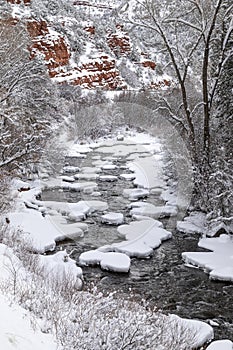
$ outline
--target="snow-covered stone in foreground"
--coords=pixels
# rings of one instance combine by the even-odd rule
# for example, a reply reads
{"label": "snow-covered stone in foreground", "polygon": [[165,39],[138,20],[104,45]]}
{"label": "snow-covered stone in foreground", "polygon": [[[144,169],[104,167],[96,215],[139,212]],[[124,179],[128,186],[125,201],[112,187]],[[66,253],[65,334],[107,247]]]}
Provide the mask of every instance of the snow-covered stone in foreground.
{"label": "snow-covered stone in foreground", "polygon": [[104,223],[112,225],[119,225],[123,223],[124,221],[124,217],[122,213],[120,213],[110,212],[102,216],[101,217],[101,222]]}
{"label": "snow-covered stone in foreground", "polygon": [[93,250],[91,251],[85,252],[80,255],[79,259],[79,263],[82,265],[95,265],[99,264],[101,268],[107,270],[117,272],[121,272],[126,273],[129,271],[130,267],[130,258],[126,255],[121,253],[109,252],[102,252],[98,250]]}
{"label": "snow-covered stone in foreground", "polygon": [[149,191],[144,189],[137,188],[135,189],[124,189],[123,192],[123,196],[129,198],[129,200],[133,200],[132,201],[148,197],[149,193]]}
{"label": "snow-covered stone in foreground", "polygon": [[233,281],[233,238],[228,235],[224,234],[217,238],[203,238],[199,241],[198,246],[212,251],[210,252],[185,252],[181,254],[185,262],[202,268],[209,273],[211,279]]}
{"label": "snow-covered stone in foreground", "polygon": [[206,350],[233,350],[233,345],[232,341],[228,340],[219,340],[212,342],[207,348]]}
{"label": "snow-covered stone in foreground", "polygon": [[193,234],[195,233],[200,234],[204,234],[206,231],[205,227],[206,221],[206,214],[205,214],[201,212],[193,212],[187,217],[185,217],[183,221],[178,221],[177,224],[177,229],[182,232],[189,234]]}
{"label": "snow-covered stone in foreground", "polygon": [[118,232],[127,240],[122,242],[104,246],[98,249],[104,252],[114,251],[124,253],[131,257],[135,257],[142,258],[147,257],[151,255],[154,249],[161,245],[161,241],[171,238],[172,234],[168,231],[160,227],[160,223],[156,220],[151,219],[147,220],[132,222],[128,225],[122,225],[118,227]]}
{"label": "snow-covered stone in foreground", "polygon": [[54,341],[51,335],[42,333],[36,325],[37,325],[37,322],[34,322],[34,326],[32,330],[31,315],[24,309],[19,306],[13,305],[9,306],[8,303],[3,296],[0,295],[0,308],[2,317],[0,319],[0,342],[2,350],[43,350],[58,350],[58,345]]}
{"label": "snow-covered stone in foreground", "polygon": [[132,208],[130,212],[131,215],[139,215],[148,216],[153,218],[156,219],[164,217],[172,216],[176,216],[177,214],[177,208],[173,206],[168,205],[160,206],[156,206],[150,203],[144,202],[136,202],[131,204],[131,208]]}
{"label": "snow-covered stone in foreground", "polygon": [[113,182],[118,180],[118,177],[113,175],[103,175],[99,176],[98,180],[99,178],[99,180],[105,182],[103,181],[109,182]]}
{"label": "snow-covered stone in foreground", "polygon": [[76,265],[76,262],[68,256],[66,250],[55,253],[57,254],[47,256],[39,255],[39,261],[40,265],[43,269],[42,272],[45,278],[49,278],[51,281],[55,280],[60,283],[64,283],[66,280],[69,281],[69,285],[75,286],[77,289],[81,288],[82,284],[81,277],[82,279],[82,269]]}

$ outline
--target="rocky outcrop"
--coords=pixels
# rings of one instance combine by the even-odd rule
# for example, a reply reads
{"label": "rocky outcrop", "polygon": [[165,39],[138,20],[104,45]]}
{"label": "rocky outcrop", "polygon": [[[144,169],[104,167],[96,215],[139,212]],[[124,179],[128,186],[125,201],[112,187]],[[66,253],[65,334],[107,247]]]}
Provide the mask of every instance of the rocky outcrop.
{"label": "rocky outcrop", "polygon": [[39,20],[41,21],[29,21],[27,24],[27,29],[31,38],[35,39],[37,37],[43,36],[49,33],[47,22],[43,20]]}
{"label": "rocky outcrop", "polygon": [[89,27],[85,27],[84,30],[90,34],[93,35],[95,34],[95,26],[87,26]]}
{"label": "rocky outcrop", "polygon": [[116,60],[112,59],[107,55],[99,55],[101,56],[91,59],[70,71],[61,73],[56,75],[55,80],[61,83],[68,82],[74,85],[79,85],[85,88],[89,89],[99,87],[109,89],[125,89],[126,85],[123,80],[120,76],[119,72],[116,68]]}
{"label": "rocky outcrop", "polygon": [[51,32],[46,22],[42,20],[40,21],[29,21],[27,24],[27,28],[30,35],[32,39],[32,44],[30,48],[31,58],[33,58],[38,55],[42,55],[44,59],[46,65],[48,69],[49,75],[52,77],[56,76],[57,70],[69,64],[70,54],[68,46],[63,36],[57,33],[55,34]]}
{"label": "rocky outcrop", "polygon": [[165,79],[161,79],[156,82],[151,82],[151,83],[148,87],[149,89],[156,90],[158,89],[170,87],[172,85],[172,81],[170,80]]}
{"label": "rocky outcrop", "polygon": [[119,25],[117,25],[117,31],[114,33],[109,33],[108,37],[107,38],[107,42],[110,48],[114,53],[117,56],[126,56],[131,52],[131,48],[130,39],[128,35],[128,33],[123,31],[123,26]]}
{"label": "rocky outcrop", "polygon": [[7,0],[8,3],[15,4],[21,4],[30,5],[31,0]]}
{"label": "rocky outcrop", "polygon": [[155,70],[156,66],[156,63],[152,61],[146,60],[148,61],[144,61],[141,63],[143,67],[147,67],[153,69],[151,70]]}
{"label": "rocky outcrop", "polygon": [[[114,30],[106,31],[103,38],[98,38],[98,31],[96,27],[97,23],[90,18],[82,24],[83,34],[87,41],[80,50],[81,56],[77,54],[77,51],[72,52],[72,44],[75,48],[75,40],[71,41],[70,45],[68,38],[72,37],[69,31],[69,23],[66,30],[64,18],[58,18],[60,26],[63,25],[64,29],[61,34],[53,28],[56,23],[43,20],[35,20],[32,13],[28,15],[30,11],[26,11],[27,15],[23,19],[26,23],[28,32],[31,38],[30,55],[32,59],[37,56],[42,57],[48,70],[50,77],[58,83],[63,84],[67,83],[81,86],[88,89],[102,88],[107,90],[112,89],[121,90],[131,86],[138,88],[153,89],[166,88],[171,85],[171,81],[161,78],[159,80],[156,74],[156,63],[151,58],[149,53],[145,52],[140,53],[137,47],[135,48],[128,33],[121,24],[117,24]],[[89,7],[96,7],[95,12],[101,13],[108,12],[112,5],[108,5],[100,0],[93,2],[86,0],[78,0],[73,3],[76,6],[85,7],[90,15]],[[29,5],[31,0],[5,0],[13,5],[16,4],[22,4]],[[14,24],[21,20],[20,16],[9,20]],[[99,44],[103,39],[106,43]],[[108,52],[111,50],[112,53],[106,54],[104,51]]]}

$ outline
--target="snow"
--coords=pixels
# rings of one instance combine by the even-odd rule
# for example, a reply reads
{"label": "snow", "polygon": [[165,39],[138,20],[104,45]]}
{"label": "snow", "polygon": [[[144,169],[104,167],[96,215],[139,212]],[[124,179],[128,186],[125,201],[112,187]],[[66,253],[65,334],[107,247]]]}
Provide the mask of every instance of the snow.
{"label": "snow", "polygon": [[141,158],[128,164],[128,166],[129,170],[135,173],[135,179],[133,182],[136,186],[144,188],[151,189],[156,187],[160,187],[164,188],[165,186],[165,182],[163,179],[162,167],[162,163],[160,159],[155,155],[151,156],[148,156],[144,158]]}
{"label": "snow", "polygon": [[54,179],[47,180],[47,181],[42,183],[42,189],[59,189],[75,191],[79,192],[84,191],[87,189],[91,189],[93,191],[97,190],[97,184],[94,182],[90,182],[74,183],[70,183],[62,181],[62,179],[58,178],[52,178]]}
{"label": "snow", "polygon": [[182,232],[189,234],[196,234],[194,233],[201,234],[205,234],[206,232],[206,227],[205,229],[206,221],[206,214],[201,212],[191,212],[189,216],[184,218],[183,221],[178,221],[177,224],[177,229]]}
{"label": "snow", "polygon": [[233,345],[232,341],[228,340],[218,340],[213,342],[205,349],[208,350],[233,350]]}
{"label": "snow", "polygon": [[100,173],[102,170],[98,167],[82,167],[80,170],[81,173],[86,174],[93,174]]}
{"label": "snow", "polygon": [[149,191],[144,189],[140,189],[141,188],[137,189],[124,189],[123,192],[123,196],[129,198],[129,200],[133,200],[132,201],[147,197],[148,197],[149,193]]}
{"label": "snow", "polygon": [[122,213],[120,213],[110,212],[102,216],[101,217],[101,222],[104,223],[112,225],[119,225],[123,223],[124,219],[124,217]]}
{"label": "snow", "polygon": [[30,186],[29,182],[26,182],[19,179],[14,179],[12,182],[12,187],[13,189],[22,190],[20,189],[26,190],[30,189],[31,185]]}
{"label": "snow", "polygon": [[56,245],[56,241],[62,240],[67,237],[72,238],[83,236],[83,232],[80,228],[67,225],[62,226],[58,224],[58,220],[56,221],[57,216],[51,216],[43,217],[40,212],[37,211],[25,210],[25,212],[14,212],[9,214],[10,224],[12,228],[22,230],[22,232],[32,246],[33,249],[37,252],[43,253],[50,250],[50,251],[54,250]]}
{"label": "snow", "polygon": [[185,328],[191,329],[192,333],[197,334],[192,345],[192,348],[198,348],[202,346],[204,344],[212,339],[213,339],[214,335],[213,329],[211,326],[204,322],[197,320],[184,319],[179,317],[176,315],[170,315],[171,322],[172,321],[179,322],[182,328],[182,324]]}
{"label": "snow", "polygon": [[91,153],[92,149],[86,145],[75,144],[70,147],[67,157],[68,156],[72,157],[75,156],[76,158],[76,155],[89,153],[90,151]]}
{"label": "snow", "polygon": [[153,218],[156,219],[169,216],[176,216],[177,214],[177,208],[173,206],[168,205],[160,206],[156,206],[150,203],[144,202],[135,202],[130,205],[132,209],[131,208],[130,213],[132,216],[137,215],[148,216]]}
{"label": "snow", "polygon": [[199,241],[198,246],[212,251],[210,252],[185,252],[181,255],[186,263],[194,265],[204,269],[205,271],[209,272],[210,278],[216,280],[220,280],[233,281],[233,238],[228,235],[223,234],[216,238],[203,238]]}
{"label": "snow", "polygon": [[16,272],[18,277],[22,279],[26,276],[26,273],[21,262],[14,254],[11,248],[4,244],[0,243],[0,272],[1,270],[0,278],[1,282],[6,282],[10,279],[11,279],[14,272]]}
{"label": "snow", "polygon": [[68,279],[70,285],[77,286],[75,287],[79,288],[83,285],[81,280],[82,276],[82,269],[76,265],[76,262],[68,256],[66,250],[55,253],[56,254],[46,256],[40,255],[39,258],[39,265],[43,268],[42,272],[45,278],[53,281],[55,280],[62,283]]}
{"label": "snow", "polygon": [[92,173],[82,173],[74,175],[75,180],[76,179],[83,180],[96,180],[99,176],[98,174]]}
{"label": "snow", "polygon": [[74,182],[75,180],[76,179],[72,176],[63,176],[61,177],[62,181],[69,182]]}
{"label": "snow", "polygon": [[64,202],[48,201],[44,201],[43,204],[46,208],[49,208],[69,217],[69,219],[73,220],[78,221],[85,219],[87,215],[88,215],[96,211],[98,212],[102,212],[108,209],[108,205],[106,202],[95,200],[91,200],[89,201],[81,201],[74,203]]}
{"label": "snow", "polygon": [[151,220],[144,220],[140,221],[132,222],[128,225],[122,225],[118,227],[118,231],[120,235],[124,237],[126,240],[119,243],[112,243],[114,244],[104,246],[98,249],[104,252],[109,251],[114,251],[124,253],[131,257],[145,258],[151,255],[154,249],[161,245],[162,241],[171,238],[172,234],[168,231],[162,228],[160,224],[157,220],[149,219]]}
{"label": "snow", "polygon": [[[14,305],[9,306],[9,305],[5,298],[0,294],[0,308],[2,317],[0,319],[0,342],[2,350],[58,350],[57,344],[54,341],[51,335],[40,332],[38,325],[33,329],[32,329],[30,317],[29,312],[18,306]],[[38,323],[34,322],[35,326]]]}
{"label": "snow", "polygon": [[104,253],[103,257],[100,262],[100,264],[101,268],[107,270],[117,272],[126,273],[129,271],[130,267],[130,259],[127,255],[120,253],[110,252],[108,253]]}
{"label": "snow", "polygon": [[131,181],[135,179],[135,174],[133,173],[124,173],[120,175],[120,177],[128,181]]}
{"label": "snow", "polygon": [[102,269],[117,272],[125,273],[129,271],[130,267],[130,258],[126,255],[121,253],[111,252],[102,252],[99,250],[93,250],[91,251],[85,252],[80,255],[79,259],[79,263],[82,265],[94,265],[99,264]]}
{"label": "snow", "polygon": [[118,167],[116,165],[112,164],[106,164],[101,167],[103,170],[114,170]]}
{"label": "snow", "polygon": [[75,166],[64,166],[63,168],[63,172],[66,173],[75,173],[80,171],[80,168]]}

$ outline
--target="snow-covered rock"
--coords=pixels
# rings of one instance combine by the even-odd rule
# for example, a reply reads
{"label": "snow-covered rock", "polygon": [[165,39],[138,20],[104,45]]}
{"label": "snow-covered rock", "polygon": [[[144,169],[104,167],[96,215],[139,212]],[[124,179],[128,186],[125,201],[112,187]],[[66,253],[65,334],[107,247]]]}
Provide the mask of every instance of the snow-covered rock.
{"label": "snow-covered rock", "polygon": [[47,181],[42,184],[42,189],[58,189],[69,190],[78,192],[85,191],[86,188],[92,189],[92,191],[96,191],[98,187],[97,188],[97,184],[94,182],[87,182],[73,183],[65,182],[58,178],[59,179],[51,179]]}
{"label": "snow-covered rock", "polygon": [[131,208],[132,208],[130,212],[131,215],[139,215],[148,216],[156,219],[164,217],[175,216],[177,215],[177,208],[173,206],[168,205],[160,206],[156,206],[150,203],[144,202],[136,202],[131,204]]}
{"label": "snow-covered rock", "polygon": [[119,225],[123,223],[124,221],[124,217],[122,213],[120,213],[110,212],[102,216],[101,217],[101,222],[104,223],[112,225]]}
{"label": "snow-covered rock", "polygon": [[123,173],[119,176],[122,178],[128,181],[130,181],[134,180],[136,176],[135,175],[134,173]]}
{"label": "snow-covered rock", "polygon": [[118,180],[118,177],[113,175],[100,175],[98,179],[103,182],[114,182]]}
{"label": "snow-covered rock", "polygon": [[114,170],[118,167],[116,165],[112,164],[106,164],[101,167],[103,170]]}
{"label": "snow-covered rock", "polygon": [[154,249],[161,245],[162,241],[171,238],[172,234],[168,231],[160,227],[160,223],[156,220],[151,219],[147,220],[132,222],[128,225],[122,225],[118,227],[118,231],[120,235],[124,237],[126,240],[119,243],[112,243],[114,244],[104,246],[98,249],[104,252],[114,251],[124,253],[131,257],[135,257],[142,258],[147,257],[151,255]]}
{"label": "snow-covered rock", "polygon": [[99,176],[98,174],[94,173],[82,173],[78,174],[75,174],[74,177],[75,179],[80,180],[84,180],[88,181],[91,180],[96,180]]}
{"label": "snow-covered rock", "polygon": [[69,182],[74,182],[75,180],[76,179],[72,176],[63,176],[61,177],[62,181]]}
{"label": "snow-covered rock", "polygon": [[137,189],[124,189],[123,192],[123,196],[129,198],[129,200],[133,200],[132,201],[148,197],[149,193],[149,191],[145,189],[135,188]]}
{"label": "snow-covered rock", "polygon": [[39,263],[42,268],[42,272],[47,280],[49,278],[52,282],[55,280],[60,283],[65,283],[63,282],[68,281],[70,286],[74,286],[79,289],[82,285],[82,269],[76,265],[75,260],[71,259],[65,250],[55,253],[54,255],[50,255],[46,256],[42,255],[39,256]]}
{"label": "snow-covered rock", "polygon": [[204,234],[206,231],[206,226],[205,228],[206,222],[206,214],[205,214],[201,212],[192,212],[191,214],[183,219],[183,221],[178,221],[177,224],[177,229],[182,232],[184,232],[188,234],[196,234],[194,233],[200,234]]}
{"label": "snow-covered rock", "polygon": [[233,345],[232,341],[228,340],[218,340],[213,342],[205,349],[208,350],[233,350]]}
{"label": "snow-covered rock", "polygon": [[217,238],[203,238],[199,241],[198,246],[212,251],[210,252],[186,252],[182,253],[182,257],[186,263],[202,268],[209,273],[211,279],[233,281],[233,237],[224,234]]}
{"label": "snow-covered rock", "polygon": [[128,164],[128,168],[135,173],[135,177],[134,184],[138,186],[139,187],[150,189],[157,187],[160,187],[165,188],[166,186],[164,179],[163,181],[162,164],[161,159],[155,156],[148,156],[144,158],[141,158]]}
{"label": "snow-covered rock", "polygon": [[50,216],[43,217],[40,212],[37,211],[25,210],[25,212],[14,212],[9,214],[10,224],[12,228],[21,230],[23,235],[28,241],[32,246],[33,249],[38,252],[43,253],[50,250],[50,251],[54,250],[56,245],[56,241],[62,240],[67,237],[73,239],[78,237],[83,236],[83,230],[78,227],[68,225],[60,226],[62,225],[59,221],[61,217],[54,216],[50,217]]}
{"label": "snow-covered rock", "polygon": [[130,258],[126,255],[121,253],[109,252],[102,252],[98,250],[93,250],[91,251],[85,252],[80,255],[79,259],[79,263],[82,265],[97,265],[99,264],[101,268],[107,270],[117,272],[121,272],[125,273],[129,271],[130,267]]}
{"label": "snow-covered rock", "polygon": [[80,171],[80,168],[75,166],[64,166],[63,168],[63,172],[66,173],[76,173]]}
{"label": "snow-covered rock", "polygon": [[12,189],[16,189],[20,191],[23,191],[30,190],[31,186],[28,182],[23,181],[19,179],[14,179],[12,182]]}

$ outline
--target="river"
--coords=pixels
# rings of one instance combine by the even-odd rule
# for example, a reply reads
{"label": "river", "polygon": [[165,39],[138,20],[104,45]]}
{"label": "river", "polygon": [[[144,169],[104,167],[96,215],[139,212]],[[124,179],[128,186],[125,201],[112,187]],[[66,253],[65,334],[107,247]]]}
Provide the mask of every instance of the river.
{"label": "river", "polygon": [[[197,246],[199,235],[189,235],[176,230],[176,220],[162,219],[165,229],[167,224],[173,235],[172,239],[164,242],[149,259],[132,259],[130,272],[126,274],[115,273],[102,270],[98,267],[83,267],[84,281],[84,289],[88,289],[93,282],[100,290],[107,291],[116,290],[124,295],[132,294],[135,299],[146,299],[148,303],[167,313],[173,313],[185,318],[199,319],[208,322],[216,322],[214,329],[216,339],[233,338],[232,310],[233,300],[233,285],[227,282],[219,282],[211,281],[206,273],[199,269],[185,266],[180,255],[185,251],[202,251]],[[129,200],[122,195],[124,188],[134,188],[132,181],[128,181],[120,177],[121,172],[129,172],[126,168],[127,161],[132,154],[115,157],[110,148],[108,153],[103,153],[97,147],[91,152],[86,154],[85,158],[72,156],[66,158],[66,165],[82,167],[91,167],[99,161],[108,160],[116,165],[116,169],[102,171],[101,175],[105,174],[117,176],[118,181],[110,182],[96,181],[101,195],[98,199],[105,201],[109,204],[109,211],[124,213],[125,223],[132,221],[129,211]],[[72,253],[71,257],[77,260],[80,254],[85,251],[97,248],[105,244],[122,241],[117,234],[117,227],[101,223],[99,213],[94,213],[85,220],[89,227],[89,231],[83,237],[74,241],[68,240],[60,243],[57,249],[63,248]],[[55,190],[44,190],[42,194],[43,201],[51,200],[58,201],[76,202],[83,199],[87,200],[94,199],[91,195],[85,195],[78,192],[67,190],[62,192]],[[147,201],[159,206],[163,203],[158,194],[151,194]],[[140,157],[147,156],[147,151],[139,152]]]}

